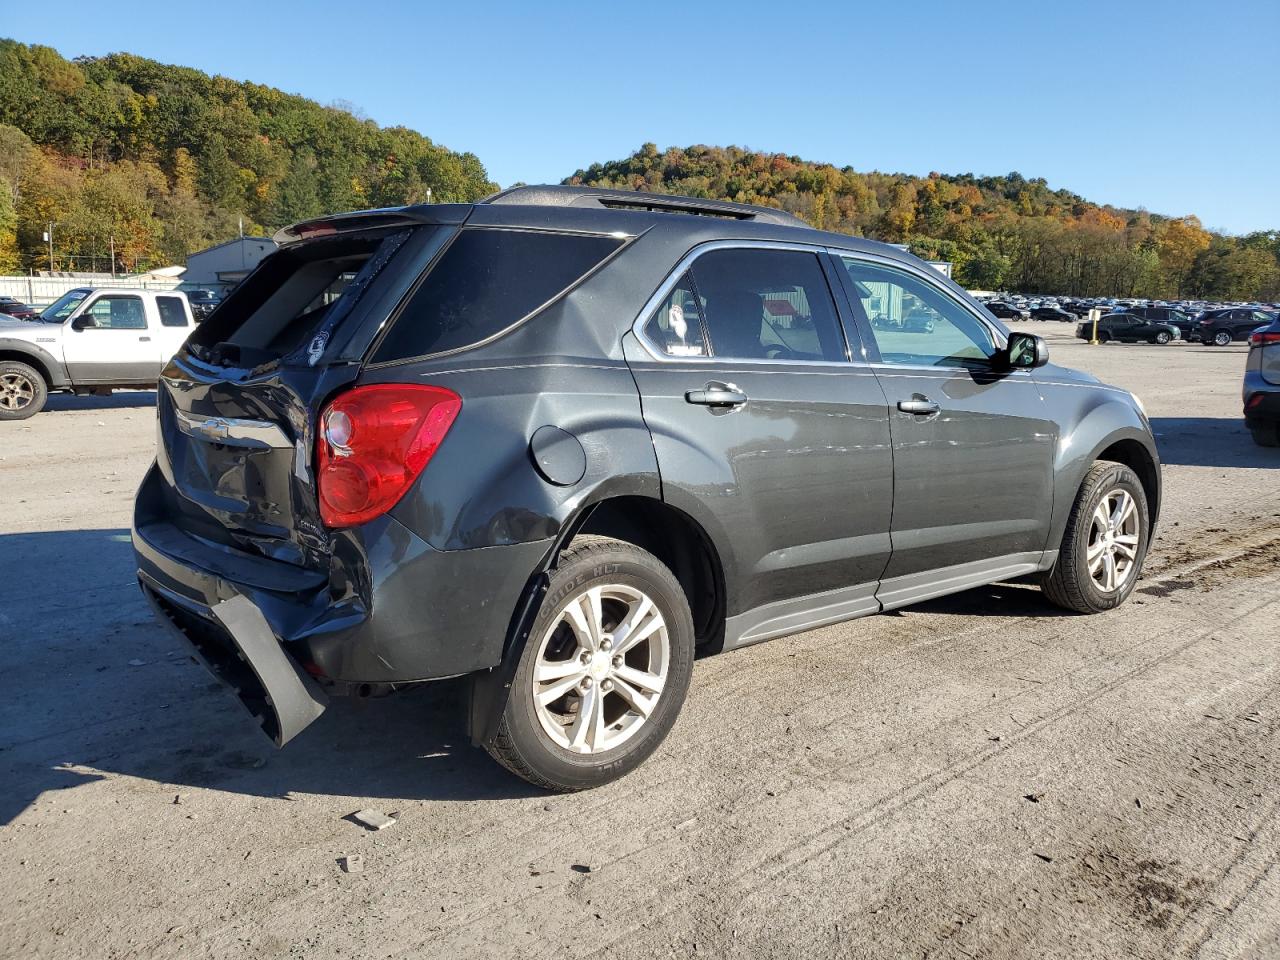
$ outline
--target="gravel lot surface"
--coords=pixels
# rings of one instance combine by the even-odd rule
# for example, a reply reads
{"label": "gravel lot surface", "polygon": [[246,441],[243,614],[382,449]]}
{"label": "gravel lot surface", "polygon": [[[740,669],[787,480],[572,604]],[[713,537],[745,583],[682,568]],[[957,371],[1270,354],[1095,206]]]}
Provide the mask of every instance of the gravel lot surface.
{"label": "gravel lot surface", "polygon": [[[1064,324],[1024,324],[1050,338],[1055,359],[1137,391],[1151,413],[1165,462],[1166,508],[1142,584],[1125,608],[1093,619],[1060,614],[1029,585],[1001,585],[699,661],[685,714],[660,752],[629,779],[586,795],[546,796],[523,786],[466,743],[456,686],[366,704],[339,703],[285,751],[276,752],[234,704],[151,618],[134,584],[127,535],[132,494],[153,453],[152,393],[122,393],[108,399],[55,398],[48,413],[0,428],[0,647],[8,694],[0,705],[0,957],[689,957],[1280,957],[1280,452],[1253,447],[1238,415],[1244,347],[1082,345]],[[375,833],[345,818],[364,807],[390,813],[398,822]]]}

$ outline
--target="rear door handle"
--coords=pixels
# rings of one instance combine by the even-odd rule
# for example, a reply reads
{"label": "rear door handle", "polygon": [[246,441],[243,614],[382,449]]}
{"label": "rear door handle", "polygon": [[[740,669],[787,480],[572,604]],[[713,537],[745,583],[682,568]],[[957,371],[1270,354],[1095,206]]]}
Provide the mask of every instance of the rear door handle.
{"label": "rear door handle", "polygon": [[148,336],[141,336],[138,338],[140,342],[150,342],[151,338]]}
{"label": "rear door handle", "polygon": [[901,400],[896,404],[900,411],[916,415],[932,415],[940,412],[940,405],[926,398],[917,397],[909,400]]}
{"label": "rear door handle", "polygon": [[712,406],[739,406],[746,403],[748,399],[745,393],[732,385],[715,382],[710,382],[705,385],[703,389],[687,391],[684,396],[688,403],[693,404]]}

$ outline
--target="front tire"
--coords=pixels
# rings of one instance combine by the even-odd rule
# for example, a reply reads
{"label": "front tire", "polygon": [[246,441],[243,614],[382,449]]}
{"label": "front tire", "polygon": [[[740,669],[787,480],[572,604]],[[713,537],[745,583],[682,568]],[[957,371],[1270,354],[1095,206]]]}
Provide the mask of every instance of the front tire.
{"label": "front tire", "polygon": [[16,361],[0,362],[0,421],[10,421],[23,420],[35,415],[44,407],[47,399],[47,387],[41,374],[29,365]]}
{"label": "front tire", "polygon": [[1171,334],[1165,331],[1161,331],[1154,336],[1154,343],[1161,345],[1167,345],[1172,339]]}
{"label": "front tire", "polygon": [[1079,613],[1099,613],[1119,606],[1127,599],[1137,583],[1148,546],[1150,531],[1148,504],[1139,478],[1129,467],[1115,462],[1099,461],[1087,472],[1071,511],[1055,565],[1042,579],[1041,588],[1049,600],[1057,606]]}
{"label": "front tire", "polygon": [[577,791],[602,785],[626,775],[652,754],[673,726],[684,701],[691,676],[694,651],[694,630],[687,598],[672,572],[651,554],[628,542],[590,536],[577,538],[560,557],[518,663],[497,730],[484,746],[508,770],[537,786],[556,791]]}

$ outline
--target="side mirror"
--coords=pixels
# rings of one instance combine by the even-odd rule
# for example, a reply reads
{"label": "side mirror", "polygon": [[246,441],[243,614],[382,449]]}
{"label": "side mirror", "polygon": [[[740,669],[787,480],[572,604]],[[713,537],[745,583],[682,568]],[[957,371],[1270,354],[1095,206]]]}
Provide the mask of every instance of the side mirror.
{"label": "side mirror", "polygon": [[1007,365],[1010,369],[1029,369],[1041,367],[1047,364],[1049,359],[1048,346],[1044,339],[1037,335],[1019,332],[1014,332],[1010,334],[1004,354]]}
{"label": "side mirror", "polygon": [[79,331],[97,326],[96,322],[92,315],[88,313],[84,313],[74,319],[71,324],[72,329]]}

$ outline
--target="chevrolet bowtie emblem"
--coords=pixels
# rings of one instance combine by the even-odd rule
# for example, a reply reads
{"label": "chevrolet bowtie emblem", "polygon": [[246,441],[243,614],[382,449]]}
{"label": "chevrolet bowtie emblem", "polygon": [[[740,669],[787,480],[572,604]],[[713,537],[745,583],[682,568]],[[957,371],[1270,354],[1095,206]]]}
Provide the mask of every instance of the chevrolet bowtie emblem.
{"label": "chevrolet bowtie emblem", "polygon": [[206,438],[217,440],[227,439],[230,434],[230,425],[227,420],[220,418],[210,418],[192,425],[193,429]]}

